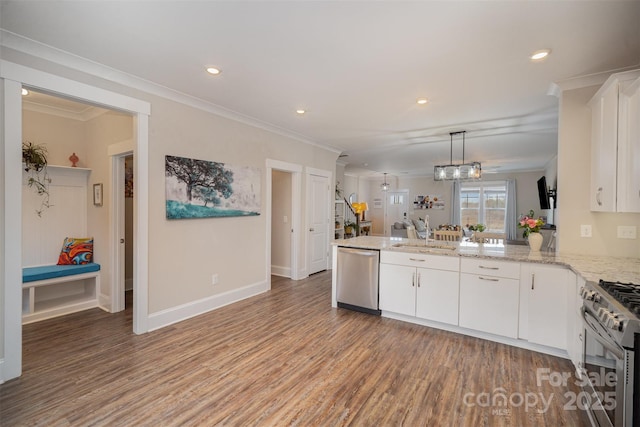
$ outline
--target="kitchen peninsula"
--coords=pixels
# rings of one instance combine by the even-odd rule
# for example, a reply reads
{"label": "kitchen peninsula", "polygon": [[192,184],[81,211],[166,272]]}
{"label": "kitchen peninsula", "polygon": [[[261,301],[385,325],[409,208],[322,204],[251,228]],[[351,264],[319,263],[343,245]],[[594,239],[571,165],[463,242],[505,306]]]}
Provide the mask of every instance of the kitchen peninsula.
{"label": "kitchen peninsula", "polygon": [[332,307],[337,307],[336,292],[339,247],[380,250],[379,275],[379,306],[382,316],[442,329],[568,358],[577,363],[581,357],[578,316],[581,305],[580,290],[587,281],[605,280],[640,283],[640,260],[635,258],[599,257],[549,252],[530,252],[529,246],[462,242],[443,242],[369,236],[333,241]]}

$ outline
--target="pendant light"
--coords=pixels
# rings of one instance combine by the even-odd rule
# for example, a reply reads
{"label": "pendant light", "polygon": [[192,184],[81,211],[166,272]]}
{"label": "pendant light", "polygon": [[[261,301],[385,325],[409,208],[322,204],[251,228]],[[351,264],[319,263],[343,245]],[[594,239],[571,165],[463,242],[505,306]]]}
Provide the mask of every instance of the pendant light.
{"label": "pendant light", "polygon": [[381,190],[384,191],[388,191],[390,187],[390,185],[391,184],[387,183],[386,178],[387,173],[384,173],[384,181],[381,185]]}
{"label": "pendant light", "polygon": [[[481,178],[481,166],[480,162],[465,163],[464,157],[465,147],[465,137],[466,131],[460,131],[456,132],[450,132],[451,143],[450,152],[450,164],[446,165],[439,165],[434,167],[434,181],[460,180],[476,180]],[[453,136],[462,134],[462,164],[453,164]]]}

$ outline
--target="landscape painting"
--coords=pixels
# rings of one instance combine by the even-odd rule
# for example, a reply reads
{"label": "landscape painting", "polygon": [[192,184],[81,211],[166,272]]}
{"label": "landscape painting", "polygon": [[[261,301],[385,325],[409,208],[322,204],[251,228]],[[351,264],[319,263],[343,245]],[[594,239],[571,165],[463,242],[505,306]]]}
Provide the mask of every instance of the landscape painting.
{"label": "landscape painting", "polygon": [[261,202],[260,197],[260,170],[256,168],[230,165],[223,163],[173,156],[165,156],[166,193],[166,219],[177,219],[246,216],[253,216],[260,215]]}

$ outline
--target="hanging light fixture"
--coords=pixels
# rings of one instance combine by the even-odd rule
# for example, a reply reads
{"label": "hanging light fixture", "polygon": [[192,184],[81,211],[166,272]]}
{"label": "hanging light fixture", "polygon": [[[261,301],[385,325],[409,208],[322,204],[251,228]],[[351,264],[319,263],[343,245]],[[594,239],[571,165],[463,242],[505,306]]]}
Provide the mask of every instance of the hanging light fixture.
{"label": "hanging light fixture", "polygon": [[[465,163],[464,157],[465,145],[465,137],[466,131],[459,131],[457,132],[450,132],[451,143],[450,154],[450,164],[446,165],[439,165],[434,167],[434,181],[459,180],[476,180],[481,178],[481,162],[475,162]],[[462,164],[453,164],[453,136],[462,134],[462,141],[463,145],[462,156]]]}
{"label": "hanging light fixture", "polygon": [[389,190],[391,184],[387,183],[386,178],[387,173],[384,173],[384,181],[381,185],[381,189],[382,191],[386,191]]}

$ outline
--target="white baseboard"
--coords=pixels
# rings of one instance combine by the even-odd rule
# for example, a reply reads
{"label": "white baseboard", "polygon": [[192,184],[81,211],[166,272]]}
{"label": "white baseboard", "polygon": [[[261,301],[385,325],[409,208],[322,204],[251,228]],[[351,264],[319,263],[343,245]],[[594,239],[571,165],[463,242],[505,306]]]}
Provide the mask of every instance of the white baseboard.
{"label": "white baseboard", "polygon": [[98,297],[98,305],[101,309],[110,313],[112,312],[111,310],[112,306],[112,302],[110,297],[104,294],[100,293]]}
{"label": "white baseboard", "polygon": [[454,325],[447,324],[386,311],[382,311],[381,316],[408,322],[465,335],[526,349],[566,359],[570,359],[566,350],[554,348],[538,344],[533,343],[520,339],[499,336],[481,331],[477,331]]}
{"label": "white baseboard", "polygon": [[247,298],[266,292],[268,289],[268,281],[263,281],[238,289],[233,290],[164,310],[149,315],[148,322],[148,331],[153,331],[216,309]]}
{"label": "white baseboard", "polygon": [[0,384],[3,384],[5,380],[4,373],[4,358],[2,359],[0,359]]}
{"label": "white baseboard", "polygon": [[289,267],[280,266],[272,265],[271,268],[271,274],[274,275],[289,278],[291,278],[291,268]]}

